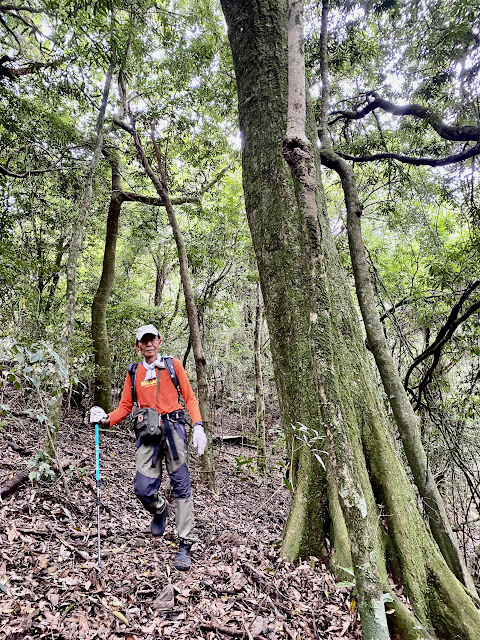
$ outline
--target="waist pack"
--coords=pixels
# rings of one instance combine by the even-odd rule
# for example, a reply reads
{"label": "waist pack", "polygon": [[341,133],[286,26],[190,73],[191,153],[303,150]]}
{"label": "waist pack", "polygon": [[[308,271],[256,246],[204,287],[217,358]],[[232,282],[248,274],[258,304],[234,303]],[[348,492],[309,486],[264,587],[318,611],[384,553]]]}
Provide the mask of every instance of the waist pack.
{"label": "waist pack", "polygon": [[133,415],[133,427],[136,437],[141,439],[144,444],[151,445],[158,443],[162,437],[162,416],[154,409],[150,407],[144,407],[136,410]]}

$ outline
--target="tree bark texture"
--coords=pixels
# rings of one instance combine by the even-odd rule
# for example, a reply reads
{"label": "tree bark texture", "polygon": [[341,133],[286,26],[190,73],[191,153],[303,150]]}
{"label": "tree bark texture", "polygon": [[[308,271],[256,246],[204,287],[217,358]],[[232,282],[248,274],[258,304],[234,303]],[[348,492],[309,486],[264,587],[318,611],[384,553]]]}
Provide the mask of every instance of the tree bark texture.
{"label": "tree bark texture", "polygon": [[190,276],[187,255],[182,232],[171,201],[165,176],[163,171],[159,152],[152,134],[152,138],[158,161],[158,167],[162,180],[155,172],[148,161],[139,136],[135,127],[129,127],[117,120],[116,123],[129,131],[133,138],[139,160],[161,199],[165,207],[176,245],[180,268],[180,274],[184,295],[191,340],[196,367],[199,408],[202,416],[204,427],[208,437],[208,441],[206,450],[202,457],[202,468],[203,480],[208,487],[215,489],[215,469],[212,436],[211,411],[208,390],[208,376],[206,360],[203,348],[199,323]]}
{"label": "tree bark texture", "polygon": [[[358,316],[336,251],[324,205],[319,173],[316,177],[316,219],[304,215],[305,197],[300,192],[303,185],[284,160],[285,147],[281,145],[287,129],[287,31],[288,13],[286,0],[222,0],[237,78],[240,125],[243,143],[242,161],[246,208],[259,270],[281,413],[292,463],[294,494],[282,550],[290,559],[322,554],[331,523],[335,534],[334,545],[343,544],[342,555],[348,559],[347,538],[358,579],[371,584],[370,566],[358,566],[363,553],[374,555],[378,571],[372,582],[386,593],[390,592],[386,571],[394,572],[394,579],[403,586],[413,608],[409,610],[393,595],[395,613],[388,617],[390,632],[403,640],[414,638],[469,639],[480,637],[480,617],[472,601],[446,565],[418,511],[416,499],[398,453],[363,342]],[[301,422],[323,437],[323,448],[331,452],[326,462],[327,475],[306,446],[298,442],[291,426]],[[307,117],[307,136],[314,141],[315,123]],[[315,144],[311,144],[316,166],[320,166]],[[357,530],[361,537],[358,543],[352,536]],[[376,504],[383,504],[384,513],[380,513]],[[364,539],[367,530],[371,540]]]}
{"label": "tree bark texture", "polygon": [[357,295],[369,344],[373,354],[400,433],[405,453],[417,487],[424,504],[431,531],[449,567],[461,582],[476,596],[476,588],[464,561],[449,521],[445,505],[428,462],[421,438],[418,418],[415,413],[401,379],[386,339],[376,303],[368,265],[361,227],[361,216],[363,208],[359,198],[353,168],[333,151],[327,126],[328,92],[327,30],[328,0],[323,1],[321,52],[322,84],[322,121],[320,127],[320,134],[322,146],[322,161],[337,172],[341,180],[347,211],[347,232]]}
{"label": "tree bark texture", "polygon": [[[346,527],[349,538],[352,563],[359,597],[358,602],[364,640],[388,640],[389,634],[383,598],[383,587],[372,536],[370,536],[367,503],[358,477],[349,434],[343,418],[332,352],[333,346],[333,334],[329,311],[331,303],[316,202],[316,169],[311,144],[306,135],[306,109],[305,66],[303,50],[303,3],[298,0],[290,0],[288,24],[288,97],[287,130],[283,145],[284,157],[290,168],[296,189],[298,207],[304,218],[304,236],[310,259],[311,283],[311,307],[318,309],[320,320],[328,339],[323,352],[323,367],[314,369],[316,384],[316,393],[321,399],[323,417],[327,432],[329,461],[329,470],[335,477]],[[308,229],[317,229],[314,235],[308,233]]]}
{"label": "tree bark texture", "polygon": [[92,305],[92,336],[95,361],[95,377],[94,400],[95,405],[100,406],[107,412],[112,411],[111,384],[111,362],[106,319],[108,300],[114,285],[115,277],[115,271],[116,249],[121,208],[123,200],[122,193],[122,180],[118,161],[111,156],[110,161],[112,176],[112,189],[108,213],[104,253],[103,266],[100,282],[94,297]]}
{"label": "tree bark texture", "polygon": [[257,290],[256,313],[254,335],[254,357],[255,379],[256,420],[256,434],[257,450],[256,465],[258,473],[263,477],[266,472],[266,449],[265,416],[265,404],[264,399],[263,376],[261,362],[261,347],[263,316],[263,302],[260,285],[258,283]]}

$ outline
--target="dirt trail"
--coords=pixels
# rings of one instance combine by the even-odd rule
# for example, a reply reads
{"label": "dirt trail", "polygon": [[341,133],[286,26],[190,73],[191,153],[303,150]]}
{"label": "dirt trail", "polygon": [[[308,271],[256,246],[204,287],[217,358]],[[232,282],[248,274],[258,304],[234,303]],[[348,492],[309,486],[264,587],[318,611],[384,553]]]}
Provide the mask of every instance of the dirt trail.
{"label": "dirt trail", "polygon": [[[173,516],[163,539],[152,539],[149,533],[150,518],[133,495],[132,481],[134,472],[133,440],[126,430],[101,431],[102,521],[100,526],[103,561],[101,571],[97,567],[96,501],[93,430],[82,424],[80,414],[72,411],[62,429],[57,458],[70,464],[65,473],[69,496],[61,479],[32,486],[28,481],[0,503],[0,638],[9,640],[48,639],[136,639],[173,638],[177,640],[241,638],[260,640],[358,638],[362,636],[349,589],[337,586],[322,561],[308,558],[305,563],[289,564],[280,558],[279,546],[290,498],[279,471],[274,471],[266,482],[255,477],[244,463],[237,475],[237,456],[250,457],[253,450],[229,446],[217,449],[217,494],[204,489],[199,480],[200,467],[194,453],[190,457],[199,543],[192,550],[194,565],[188,573],[178,572],[171,567],[176,545]],[[18,418],[7,422],[0,430],[3,455],[0,467],[0,485],[4,485],[14,474],[25,469],[30,456],[9,446],[9,442],[35,452],[41,442],[41,428]],[[228,417],[224,422],[235,432],[235,420]]]}

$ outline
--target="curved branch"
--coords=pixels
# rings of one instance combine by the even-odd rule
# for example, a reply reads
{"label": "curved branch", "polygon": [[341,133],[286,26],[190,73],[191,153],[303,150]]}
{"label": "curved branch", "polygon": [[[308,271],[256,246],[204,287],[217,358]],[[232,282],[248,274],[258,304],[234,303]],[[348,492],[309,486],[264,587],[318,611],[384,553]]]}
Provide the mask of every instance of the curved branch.
{"label": "curved branch", "polygon": [[25,5],[19,5],[19,6],[8,4],[0,5],[0,12],[20,11],[24,11],[32,13],[37,13],[35,14],[43,13],[47,14],[48,12],[43,8],[36,8]]}
{"label": "curved branch", "polygon": [[27,170],[23,173],[16,173],[1,165],[0,166],[0,174],[20,179],[24,179],[32,175],[65,170],[66,168],[71,169],[71,167],[51,167],[43,169],[33,169]]}
{"label": "curved branch", "polygon": [[390,309],[385,310],[383,314],[380,317],[380,321],[382,322],[396,311],[396,309],[402,306],[409,304],[413,299],[410,297],[406,298],[404,298],[397,302],[394,302]]}
{"label": "curved branch", "polygon": [[[351,161],[355,163],[362,162],[369,162],[386,159],[393,159],[408,164],[416,166],[426,166],[439,167],[460,162],[480,154],[480,142],[476,145],[466,150],[466,151],[443,158],[413,157],[397,153],[385,152],[370,155],[358,156],[337,152],[337,155],[343,159]],[[322,154],[322,162],[325,160]],[[326,162],[324,163],[328,166]]]}
{"label": "curved branch", "polygon": [[456,126],[445,124],[440,116],[431,109],[417,104],[397,105],[387,100],[380,97],[373,91],[370,95],[375,99],[366,104],[363,108],[355,111],[351,110],[336,110],[329,115],[338,115],[335,119],[329,123],[331,125],[339,119],[357,120],[364,117],[376,109],[379,108],[393,115],[400,116],[410,115],[419,119],[427,120],[431,127],[444,139],[455,141],[478,141],[480,137],[480,127],[476,126]]}
{"label": "curved branch", "polygon": [[210,190],[214,186],[220,181],[223,177],[232,167],[238,159],[239,155],[237,154],[229,164],[220,170],[220,172],[209,182],[201,188],[200,193],[203,194]]}
{"label": "curved branch", "polygon": [[[123,191],[118,193],[118,198],[122,200],[122,202],[139,202],[153,206],[165,206],[164,203],[160,198],[152,196],[146,196],[130,192],[125,192]],[[172,198],[171,199],[172,204],[201,203],[201,196],[182,196],[184,197]]]}

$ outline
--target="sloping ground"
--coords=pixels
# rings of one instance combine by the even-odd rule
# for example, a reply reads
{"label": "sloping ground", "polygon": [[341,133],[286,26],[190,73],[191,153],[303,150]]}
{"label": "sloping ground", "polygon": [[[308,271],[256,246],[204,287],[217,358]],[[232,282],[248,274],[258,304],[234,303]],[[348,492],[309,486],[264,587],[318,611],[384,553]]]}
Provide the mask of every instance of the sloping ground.
{"label": "sloping ground", "polygon": [[[313,558],[299,564],[286,563],[279,555],[279,545],[290,499],[278,470],[266,482],[254,477],[246,464],[238,466],[236,456],[251,457],[252,451],[227,446],[217,449],[217,494],[206,490],[199,482],[200,469],[198,460],[192,452],[190,464],[195,492],[198,544],[193,549],[194,567],[184,574],[171,568],[176,546],[173,517],[162,540],[153,540],[149,533],[150,518],[133,495],[132,484],[134,469],[133,440],[125,430],[101,433],[102,516],[101,523],[102,568],[97,568],[96,491],[94,480],[94,430],[82,423],[79,413],[71,412],[62,429],[57,458],[70,464],[64,479],[32,486],[28,480],[0,504],[0,639],[16,640],[33,638],[64,639],[136,639],[173,638],[177,640],[242,638],[259,640],[361,638],[360,626],[348,588],[338,587],[323,563]],[[4,485],[17,472],[26,468],[30,450],[35,452],[42,440],[42,430],[31,423],[8,419],[0,430],[2,452],[0,485]],[[235,432],[233,418],[225,417],[229,433]],[[19,445],[26,451],[14,451],[8,443]]]}

